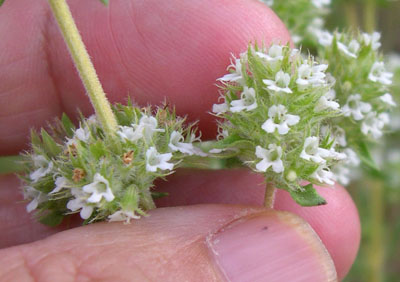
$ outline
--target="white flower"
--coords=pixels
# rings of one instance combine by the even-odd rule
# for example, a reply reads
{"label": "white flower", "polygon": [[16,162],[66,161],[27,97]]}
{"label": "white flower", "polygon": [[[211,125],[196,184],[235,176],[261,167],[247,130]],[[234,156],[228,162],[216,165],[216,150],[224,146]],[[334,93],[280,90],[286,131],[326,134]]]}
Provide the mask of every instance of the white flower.
{"label": "white flower", "polygon": [[318,8],[322,8],[326,6],[330,5],[331,1],[332,0],[312,0],[312,4],[316,7]]}
{"label": "white flower", "polygon": [[126,224],[129,224],[131,219],[138,219],[141,217],[137,215],[135,215],[134,211],[120,210],[119,210],[109,216],[108,217],[109,222],[120,221],[125,221]]}
{"label": "white flower", "polygon": [[212,112],[216,114],[217,115],[219,115],[228,111],[229,109],[229,107],[227,103],[225,101],[224,103],[218,104],[214,104],[212,110]]}
{"label": "white flower", "polygon": [[382,130],[385,125],[385,124],[389,123],[389,117],[386,113],[382,113],[378,116],[376,112],[370,112],[365,118],[362,123],[361,125],[361,129],[362,133],[366,135],[370,135],[374,138],[377,139],[381,137],[383,135]]}
{"label": "white flower", "polygon": [[158,124],[157,120],[154,116],[149,116],[143,115],[139,121],[139,124],[134,124],[130,127],[131,126],[120,126],[117,134],[121,137],[123,141],[128,140],[134,142],[142,138],[147,142],[148,142],[152,139],[154,132],[163,132],[166,130],[157,128]]}
{"label": "white flower", "polygon": [[274,172],[279,173],[283,172],[284,168],[283,163],[281,159],[282,155],[282,149],[281,147],[276,145],[277,144],[270,144],[269,143],[268,150],[265,149],[259,146],[256,147],[256,153],[255,153],[258,158],[263,159],[258,163],[256,165],[256,169],[261,172],[265,172],[271,167]]}
{"label": "white flower", "polygon": [[27,212],[29,213],[36,209],[40,203],[44,202],[47,200],[47,196],[43,193],[40,191],[39,191],[32,187],[29,186],[24,188],[24,198],[27,199],[32,199],[31,201],[26,207]]}
{"label": "white flower", "polygon": [[392,95],[389,93],[387,93],[379,97],[380,100],[386,104],[390,106],[394,106],[398,105],[394,102]]}
{"label": "white flower", "polygon": [[168,145],[171,150],[174,151],[178,151],[185,154],[192,155],[194,154],[194,147],[192,143],[187,143],[183,142],[184,140],[184,138],[181,133],[180,133],[176,131],[171,132],[170,141]]}
{"label": "white flower", "polygon": [[370,104],[365,102],[361,102],[361,95],[359,94],[355,94],[349,96],[346,104],[343,106],[342,111],[344,115],[345,116],[350,117],[348,116],[353,116],[354,120],[360,120],[364,118],[364,114],[370,112],[372,108]]}
{"label": "white flower", "polygon": [[344,151],[347,157],[346,160],[346,164],[356,167],[360,164],[360,160],[357,155],[355,151],[349,148],[346,148]]}
{"label": "white flower", "polygon": [[373,50],[377,50],[381,45],[380,41],[381,35],[379,32],[373,32],[371,35],[367,33],[363,33],[362,36],[364,44],[367,46],[371,45],[371,46]]}
{"label": "white flower", "polygon": [[292,38],[293,43],[297,45],[299,43],[303,40],[303,37],[299,35],[295,34],[292,34],[291,38]]}
{"label": "white flower", "polygon": [[255,91],[253,88],[244,87],[244,89],[239,100],[235,100],[231,102],[231,106],[230,108],[231,112],[239,112],[244,110],[249,111],[253,110],[257,108],[257,103]]}
{"label": "white flower", "polygon": [[375,62],[372,67],[368,77],[371,81],[376,82],[378,82],[385,85],[390,85],[392,84],[392,80],[393,74],[389,72],[386,72],[385,69],[384,62]]}
{"label": "white flower", "polygon": [[164,170],[172,170],[174,166],[174,164],[167,162],[172,159],[172,155],[171,153],[159,154],[155,147],[151,147],[147,150],[146,155],[146,170],[150,172],[156,172],[158,168],[159,169]]}
{"label": "white flower", "polygon": [[333,179],[341,184],[345,186],[349,184],[351,179],[350,178],[350,169],[347,167],[343,165],[335,165],[332,170],[334,174],[334,175]]}
{"label": "white flower", "polygon": [[300,90],[304,90],[310,86],[314,87],[319,86],[326,84],[326,83],[325,79],[326,75],[324,72],[328,67],[328,65],[324,64],[317,65],[311,66],[306,62],[305,63],[301,65],[298,69],[298,77],[296,81],[297,84]]}
{"label": "white flower", "polygon": [[274,133],[276,128],[277,129],[279,134],[284,135],[288,133],[290,129],[289,126],[292,126],[296,124],[300,121],[300,117],[296,115],[287,114],[287,109],[282,105],[274,105],[269,108],[268,114],[269,118],[262,126],[262,129],[269,133]]}
{"label": "white flower", "polygon": [[341,42],[337,42],[338,49],[346,55],[353,58],[357,58],[357,55],[360,48],[360,44],[355,40],[353,39],[349,44],[349,46],[348,47],[342,43]]}
{"label": "white flower", "polygon": [[325,183],[329,185],[334,185],[334,182],[335,176],[329,169],[329,168],[323,165],[324,166],[321,166],[310,176],[315,179],[319,182],[321,183]]}
{"label": "white flower", "polygon": [[74,198],[68,201],[67,206],[67,208],[73,212],[74,212],[80,209],[80,215],[82,219],[88,219],[91,215],[93,211],[93,206],[87,204],[86,197],[85,193],[79,188],[72,188],[70,191]]}
{"label": "white flower", "polygon": [[316,105],[315,110],[316,112],[320,112],[324,110],[329,109],[336,111],[338,111],[340,108],[340,104],[332,100],[335,99],[335,92],[333,89],[326,93],[325,95],[321,96]]}
{"label": "white flower", "polygon": [[325,163],[327,158],[329,158],[333,157],[333,155],[331,151],[326,149],[320,148],[319,145],[319,138],[314,136],[315,137],[307,137],[304,144],[303,150],[300,155],[300,157],[306,160],[321,164]]}
{"label": "white flower", "polygon": [[344,129],[338,126],[336,126],[333,128],[333,132],[335,140],[334,147],[337,143],[338,144],[343,147],[345,147],[347,145],[346,134]]}
{"label": "white flower", "polygon": [[67,179],[64,177],[60,176],[56,178],[55,183],[56,187],[48,194],[53,194],[58,192],[60,191],[67,186]]}
{"label": "white flower", "polygon": [[92,195],[87,199],[87,202],[92,203],[99,203],[104,196],[105,200],[109,202],[113,201],[115,197],[110,187],[109,181],[102,176],[101,174],[97,173],[96,173],[93,178],[93,182],[82,187],[82,190],[87,193]]}
{"label": "white flower", "polygon": [[75,134],[76,138],[86,143],[87,143],[90,137],[90,131],[88,127],[83,127],[85,128],[80,128],[75,131]]}
{"label": "white flower", "polygon": [[285,74],[282,70],[278,72],[275,77],[275,81],[266,79],[263,80],[264,84],[266,84],[268,86],[267,88],[273,91],[278,92],[292,93],[292,90],[288,87],[290,82],[290,75],[286,73]]}
{"label": "white flower", "polygon": [[241,85],[244,85],[245,83],[242,71],[242,65],[241,60],[242,59],[238,58],[236,60],[235,58],[235,63],[231,62],[231,63],[228,67],[228,69],[234,69],[234,72],[227,74],[220,78],[218,80],[226,82],[235,82]]}
{"label": "white flower", "polygon": [[283,46],[278,45],[274,44],[268,49],[268,53],[266,54],[262,52],[255,52],[256,55],[268,61],[269,62],[278,62],[283,60]]}
{"label": "white flower", "polygon": [[331,45],[332,45],[333,40],[333,36],[330,32],[321,30],[323,31],[319,31],[315,32],[315,35],[318,39],[319,44],[323,46],[327,47]]}
{"label": "white flower", "polygon": [[33,155],[32,158],[34,163],[34,167],[37,168],[36,170],[31,173],[30,174],[30,178],[34,183],[38,181],[41,178],[50,173],[53,168],[53,163],[52,161],[48,161],[44,156],[40,155]]}

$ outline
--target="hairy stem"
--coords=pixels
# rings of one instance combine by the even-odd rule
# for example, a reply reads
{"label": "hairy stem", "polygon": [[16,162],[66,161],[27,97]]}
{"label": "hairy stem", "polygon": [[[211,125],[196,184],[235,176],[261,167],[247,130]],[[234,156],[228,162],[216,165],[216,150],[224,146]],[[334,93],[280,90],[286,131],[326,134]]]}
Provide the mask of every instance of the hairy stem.
{"label": "hairy stem", "polygon": [[76,67],[98,118],[102,125],[105,132],[108,136],[113,136],[117,128],[117,122],[106,96],[84,44],[75,23],[69,8],[65,0],[48,0],[53,13],[57,21]]}
{"label": "hairy stem", "polygon": [[273,185],[273,183],[267,182],[265,191],[264,204],[265,207],[270,208],[272,209],[274,205],[275,199],[276,188]]}

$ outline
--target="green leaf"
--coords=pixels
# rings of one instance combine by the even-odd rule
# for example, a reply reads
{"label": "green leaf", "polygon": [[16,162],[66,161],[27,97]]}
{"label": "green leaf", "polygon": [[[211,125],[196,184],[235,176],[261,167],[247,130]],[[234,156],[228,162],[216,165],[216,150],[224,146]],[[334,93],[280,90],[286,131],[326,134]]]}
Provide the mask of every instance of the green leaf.
{"label": "green leaf", "polygon": [[312,184],[309,184],[305,186],[300,187],[303,189],[289,190],[290,194],[292,197],[296,202],[297,203],[302,206],[315,206],[324,205],[327,203],[325,199],[320,196],[315,189]]}
{"label": "green leaf", "polygon": [[32,145],[37,147],[41,147],[42,143],[42,142],[38,134],[35,130],[32,129],[31,132],[31,141]]}
{"label": "green leaf", "polygon": [[361,142],[358,143],[358,151],[360,159],[364,165],[368,168],[373,170],[374,171],[379,171],[380,169],[375,162],[372,157],[370,153],[370,151],[367,144],[366,143],[361,141]]}
{"label": "green leaf", "polygon": [[39,218],[39,222],[41,222],[41,223],[51,227],[54,227],[60,224],[62,221],[64,217],[64,215],[58,211],[52,211],[48,213],[47,213]]}
{"label": "green leaf", "polygon": [[76,129],[74,125],[67,115],[64,113],[63,112],[61,120],[64,128],[68,136],[68,137],[72,137],[74,134],[75,129]]}
{"label": "green leaf", "polygon": [[62,150],[59,146],[49,134],[43,129],[42,128],[41,132],[43,143],[45,149],[47,153],[53,157],[58,155]]}
{"label": "green leaf", "polygon": [[2,6],[5,1],[6,0],[0,0],[0,8]]}
{"label": "green leaf", "polygon": [[[109,4],[109,0],[100,0],[103,4],[107,6]],[[0,0],[0,1],[1,1],[2,0]]]}

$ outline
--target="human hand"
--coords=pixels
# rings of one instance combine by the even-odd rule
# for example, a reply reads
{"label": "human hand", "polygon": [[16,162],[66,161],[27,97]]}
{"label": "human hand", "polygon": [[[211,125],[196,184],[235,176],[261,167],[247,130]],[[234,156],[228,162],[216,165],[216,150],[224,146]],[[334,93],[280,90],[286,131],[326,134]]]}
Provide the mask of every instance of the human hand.
{"label": "human hand", "polygon": [[[289,215],[254,207],[261,204],[263,196],[262,178],[242,170],[236,171],[181,171],[171,177],[167,183],[159,183],[160,190],[170,192],[170,196],[159,202],[160,207],[211,203],[217,205],[201,205],[154,210],[151,215],[129,225],[105,223],[72,229],[49,237],[45,240],[0,251],[0,279],[22,281],[30,277],[39,280],[86,278],[96,280],[176,280],[203,281],[216,280],[225,273],[232,281],[255,281],[255,277],[270,281],[298,280],[317,281],[331,267],[329,258],[312,230],[299,219],[294,219]],[[106,91],[111,101],[124,101],[128,94],[140,104],[158,104],[166,97],[176,107],[179,114],[188,114],[192,120],[201,119],[201,128],[206,136],[213,136],[214,120],[207,113],[218,96],[214,80],[224,74],[231,52],[237,54],[243,50],[249,41],[289,41],[287,31],[272,12],[256,1],[235,0],[171,1],[112,1],[107,9],[94,1],[70,1],[73,13]],[[26,147],[29,127],[45,125],[45,121],[64,112],[73,117],[79,107],[86,115],[91,112],[90,104],[45,1],[30,3],[15,0],[6,2],[0,10],[0,50],[4,50],[0,55],[0,127],[6,134],[0,135],[0,154],[13,154]],[[276,209],[289,210],[303,217],[317,232],[334,261],[339,278],[345,275],[354,259],[359,244],[359,222],[354,205],[343,187],[317,189],[328,202],[325,207],[301,208],[294,204],[286,192],[278,191]],[[25,211],[25,204],[15,202],[21,200],[16,179],[9,176],[1,178],[0,235],[1,246],[6,247],[36,241],[60,230],[47,228],[35,222]],[[71,227],[74,223],[65,223],[61,229]],[[240,204],[243,206],[227,206],[221,204]]]}

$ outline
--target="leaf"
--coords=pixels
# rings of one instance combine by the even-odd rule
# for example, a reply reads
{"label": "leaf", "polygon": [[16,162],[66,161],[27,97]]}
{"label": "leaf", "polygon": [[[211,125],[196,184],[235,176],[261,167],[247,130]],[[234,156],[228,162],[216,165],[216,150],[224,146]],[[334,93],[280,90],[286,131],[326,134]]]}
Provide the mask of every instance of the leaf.
{"label": "leaf", "polygon": [[38,134],[35,130],[32,129],[31,132],[31,141],[32,145],[37,147],[41,147],[42,143],[42,142]]}
{"label": "leaf", "polygon": [[64,128],[68,136],[68,137],[72,137],[74,134],[75,129],[76,129],[74,125],[67,115],[64,113],[63,112],[61,120]]}
{"label": "leaf", "polygon": [[58,155],[62,150],[59,146],[49,134],[43,129],[42,128],[41,132],[43,143],[45,149],[47,153],[48,153],[53,157]]}
{"label": "leaf", "polygon": [[361,141],[361,142],[358,143],[358,151],[360,159],[365,166],[370,169],[377,172],[381,170],[375,162],[370,153],[370,151],[367,144],[366,143]]}
{"label": "leaf", "polygon": [[308,207],[311,206],[315,206],[324,205],[327,203],[325,199],[320,196],[315,189],[312,184],[309,184],[305,186],[300,187],[303,189],[289,190],[290,194],[292,197],[299,205]]}
{"label": "leaf", "polygon": [[41,222],[41,223],[51,227],[54,227],[60,224],[62,221],[64,217],[64,215],[58,211],[52,211],[48,213],[47,213],[39,218],[39,222]]}

